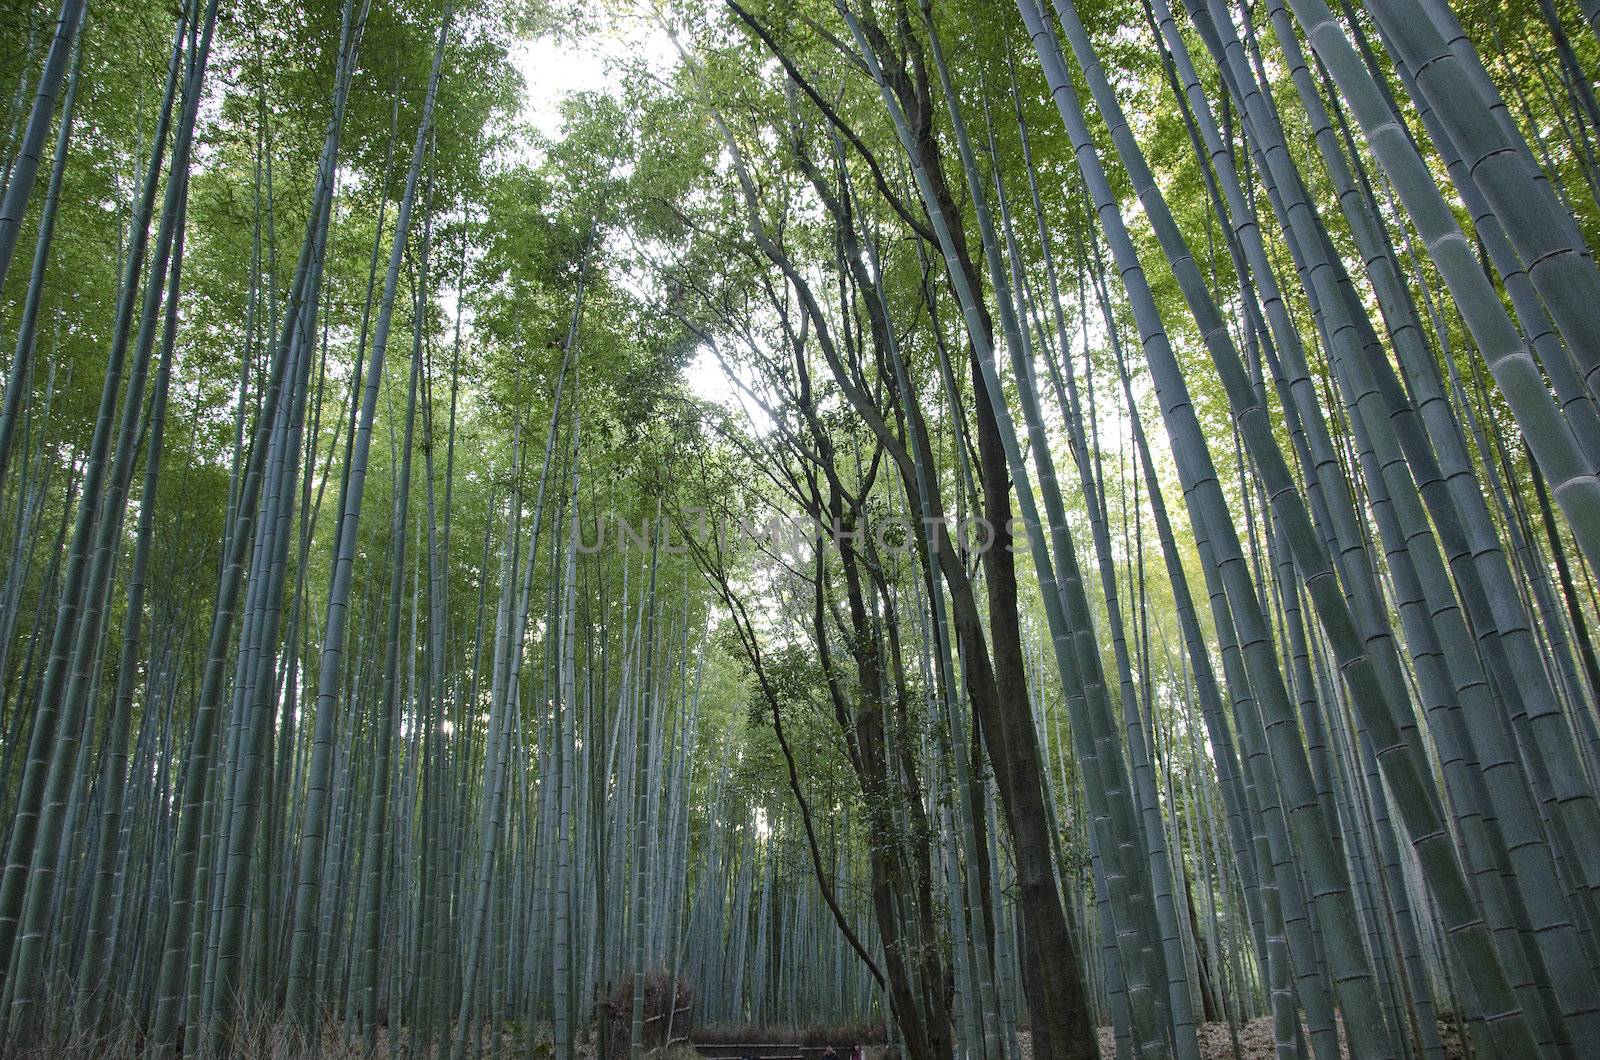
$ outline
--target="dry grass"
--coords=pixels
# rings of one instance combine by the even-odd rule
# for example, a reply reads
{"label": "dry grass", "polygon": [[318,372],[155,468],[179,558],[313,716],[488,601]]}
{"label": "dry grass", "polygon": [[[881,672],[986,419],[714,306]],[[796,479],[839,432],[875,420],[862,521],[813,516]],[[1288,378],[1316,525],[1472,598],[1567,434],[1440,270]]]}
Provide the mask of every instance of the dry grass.
{"label": "dry grass", "polygon": [[[827,1048],[832,1047],[840,1060],[848,1057],[855,1046],[863,1046],[866,1060],[881,1060],[891,1052],[887,1045],[885,1029],[881,1020],[862,1019],[828,1024],[798,1026],[766,1024],[723,1024],[699,1029],[694,1038],[700,1049],[722,1047],[731,1052],[739,1047],[752,1045],[779,1046],[786,1055],[799,1056],[805,1060],[820,1060]],[[712,1055],[726,1055],[720,1049]]]}
{"label": "dry grass", "polygon": [[[243,1017],[232,1026],[226,1053],[229,1060],[369,1060],[372,1055],[412,1059],[448,1055],[448,1041],[413,1052],[409,1035],[403,1028],[391,1052],[387,1028],[377,1028],[375,1049],[369,1054],[359,1031],[331,1018],[320,1021],[317,1038],[312,1040],[293,1022],[256,1015]],[[58,1014],[47,1019],[27,1040],[15,1044],[5,1052],[6,1060],[144,1060],[146,1041],[141,1029],[126,1025],[104,1035],[73,1025]],[[514,1028],[497,1031],[485,1028],[481,1037],[484,1057],[490,1055],[497,1036],[503,1051],[529,1051],[523,1035]]]}
{"label": "dry grass", "polygon": [[[692,993],[684,982],[676,983],[679,1009],[670,1044],[663,1043],[664,1017],[668,993],[666,976],[657,972],[646,980],[647,1056],[652,1060],[701,1060],[688,1038],[699,1046],[787,1045],[807,1060],[816,1060],[830,1044],[843,1059],[854,1045],[864,1045],[867,1060],[881,1060],[892,1055],[881,1020],[865,1020],[824,1025],[720,1024],[692,1030]],[[368,1060],[360,1034],[332,1019],[323,1020],[318,1040],[308,1041],[298,1027],[284,1020],[243,1018],[234,1027],[227,1055],[231,1060]],[[39,1029],[33,1038],[6,1052],[6,1060],[139,1060],[144,1056],[144,1037],[131,1027],[102,1035],[74,1027],[58,1016]],[[552,1056],[550,1025],[541,1023],[528,1030],[514,1026],[495,1031],[485,1027],[480,1039],[485,1057],[499,1044],[502,1055]],[[631,1031],[632,981],[620,983],[607,1004],[612,1022],[611,1057],[627,1057]],[[1273,1060],[1275,1055],[1272,1019],[1264,1016],[1241,1025],[1238,1034],[1241,1060]],[[1201,1060],[1234,1060],[1232,1040],[1226,1023],[1208,1023],[1198,1028]],[[447,1054],[447,1042],[413,1053],[405,1031],[391,1054],[386,1029],[378,1028],[375,1055],[420,1059]],[[1459,1060],[1465,1055],[1453,1023],[1439,1026],[1447,1060]],[[578,1052],[586,1060],[596,1056],[593,1026],[584,1029]],[[1101,1055],[1108,1058],[1116,1056],[1113,1031],[1100,1028]],[[1029,1031],[1018,1031],[1021,1060],[1031,1060],[1032,1051]]]}
{"label": "dry grass", "polygon": [[[647,1052],[655,1053],[678,1046],[686,1046],[694,1037],[693,989],[682,978],[673,982],[665,970],[658,969],[645,975],[644,1046]],[[634,998],[634,980],[631,972],[617,983],[605,1005],[609,1027],[609,1056],[626,1057],[630,1052]]]}
{"label": "dry grass", "polygon": [[799,1046],[822,1048],[829,1045],[847,1050],[854,1045],[883,1045],[886,1040],[884,1025],[881,1020],[857,1020],[825,1025],[809,1025],[801,1026],[745,1023],[712,1025],[699,1029],[693,1037],[697,1044],[712,1045],[753,1043],[768,1044],[793,1044]]}
{"label": "dry grass", "polygon": [[[1276,1056],[1273,1022],[1271,1017],[1261,1017],[1244,1023],[1238,1028],[1239,1056],[1244,1060],[1273,1060]],[[1235,1056],[1227,1023],[1206,1023],[1197,1028],[1201,1060],[1231,1060]],[[1464,1055],[1454,1025],[1447,1023],[1440,1023],[1440,1034],[1447,1060],[1460,1060]],[[1108,1058],[1116,1056],[1114,1034],[1110,1027],[1102,1027],[1099,1032],[1101,1055]],[[1031,1060],[1032,1051],[1028,1033],[1019,1034],[1024,1060]],[[1341,1056],[1349,1060],[1350,1056],[1341,1028]]]}

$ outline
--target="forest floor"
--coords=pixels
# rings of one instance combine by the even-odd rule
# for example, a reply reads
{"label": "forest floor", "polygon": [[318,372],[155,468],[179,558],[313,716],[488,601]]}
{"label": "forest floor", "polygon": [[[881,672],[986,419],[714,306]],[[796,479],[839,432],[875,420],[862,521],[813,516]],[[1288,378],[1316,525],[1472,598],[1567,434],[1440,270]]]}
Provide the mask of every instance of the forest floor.
{"label": "forest floor", "polygon": [[[244,1041],[237,1042],[228,1054],[238,1060],[360,1060],[367,1055],[358,1035],[347,1035],[330,1022],[316,1047],[308,1048],[281,1025],[245,1027]],[[729,1028],[706,1028],[718,1044],[702,1043],[699,1051],[683,1043],[646,1053],[653,1060],[703,1060],[704,1054],[724,1055],[723,1040],[728,1047],[759,1041],[765,1044],[793,1042],[794,1053],[811,1060],[823,1052],[814,1042],[820,1038],[849,1042],[850,1034],[830,1035],[827,1031],[765,1028],[758,1036],[732,1039]],[[142,1055],[139,1043],[130,1037],[87,1039],[64,1035],[25,1044],[5,1055],[21,1060],[132,1060]],[[1239,1028],[1239,1057],[1243,1060],[1272,1060],[1275,1056],[1272,1020],[1265,1017],[1249,1021]],[[1198,1033],[1201,1060],[1233,1060],[1234,1054],[1227,1023],[1202,1023]],[[529,1043],[521,1034],[509,1034],[496,1043],[486,1039],[481,1056],[528,1051]],[[865,1043],[865,1060],[884,1060],[893,1053],[881,1044],[881,1026],[854,1039]],[[1455,1026],[1441,1023],[1440,1032],[1446,1060],[1461,1060],[1464,1056]],[[1101,1055],[1108,1060],[1116,1056],[1114,1033],[1109,1026],[1099,1030]],[[534,1055],[552,1056],[548,1027],[540,1026],[532,1050]],[[597,1054],[592,1033],[579,1041],[577,1052],[581,1060],[592,1060]],[[1020,1060],[1032,1060],[1031,1034],[1024,1029],[1018,1033]],[[380,1032],[376,1055],[391,1055],[385,1036]],[[848,1046],[837,1047],[839,1057],[848,1056]],[[410,1054],[402,1044],[397,1055]]]}
{"label": "forest floor", "polygon": [[[811,1044],[819,1036],[785,1029],[750,1032],[751,1028],[707,1028],[711,1033],[705,1036],[717,1043],[752,1042],[774,1043],[793,1042],[798,1053],[809,1060],[820,1055],[821,1049]],[[1242,1024],[1238,1029],[1239,1057],[1243,1060],[1273,1060],[1276,1055],[1272,1017],[1261,1017]],[[1235,1055],[1228,1023],[1204,1023],[1197,1029],[1201,1060],[1234,1060]],[[1447,1060],[1461,1060],[1465,1055],[1455,1025],[1440,1024],[1440,1036]],[[1101,1056],[1109,1059],[1117,1055],[1113,1028],[1107,1026],[1099,1029]],[[1021,1060],[1032,1060],[1031,1033],[1023,1029],[1017,1034]],[[880,1044],[871,1044],[869,1038],[865,1053],[866,1060],[884,1060],[893,1053]],[[693,1052],[672,1053],[672,1060],[678,1060],[678,1056],[693,1057]],[[1350,1057],[1349,1049],[1343,1046],[1341,1029],[1341,1056]],[[704,1053],[709,1043],[700,1041],[701,1035],[697,1033],[696,1038]],[[829,1040],[849,1040],[848,1036],[834,1035]],[[877,1037],[881,1043],[881,1028],[875,1028]],[[729,1033],[730,1029],[744,1031],[742,1035]],[[839,1050],[840,1057],[847,1055],[846,1047]]]}
{"label": "forest floor", "polygon": [[[1250,1020],[1241,1025],[1238,1032],[1239,1056],[1246,1060],[1271,1060],[1275,1057],[1273,1021],[1270,1016]],[[1197,1029],[1201,1060],[1233,1060],[1234,1054],[1228,1023],[1204,1023]],[[1439,1031],[1447,1060],[1458,1060],[1464,1056],[1456,1026],[1441,1022]],[[1114,1033],[1111,1027],[1102,1027],[1099,1031],[1101,1055],[1108,1058],[1116,1056]],[[1032,1060],[1030,1036],[1026,1031],[1018,1035],[1024,1060]],[[1344,1044],[1341,1027],[1341,1056],[1349,1057],[1350,1053]]]}

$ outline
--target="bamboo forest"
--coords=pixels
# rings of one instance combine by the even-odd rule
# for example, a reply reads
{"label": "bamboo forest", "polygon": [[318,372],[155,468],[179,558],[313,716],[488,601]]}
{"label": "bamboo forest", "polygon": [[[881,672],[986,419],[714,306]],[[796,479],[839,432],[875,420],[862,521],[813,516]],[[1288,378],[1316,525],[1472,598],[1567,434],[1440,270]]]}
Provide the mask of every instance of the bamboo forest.
{"label": "bamboo forest", "polygon": [[586,1060],[1423,1060],[1600,1058],[1600,0],[0,0],[0,1058]]}

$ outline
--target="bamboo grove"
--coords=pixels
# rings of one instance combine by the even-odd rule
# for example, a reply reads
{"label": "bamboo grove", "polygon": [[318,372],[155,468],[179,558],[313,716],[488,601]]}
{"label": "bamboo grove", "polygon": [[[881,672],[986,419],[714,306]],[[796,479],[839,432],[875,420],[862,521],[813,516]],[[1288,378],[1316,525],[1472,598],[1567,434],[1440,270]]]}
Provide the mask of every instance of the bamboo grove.
{"label": "bamboo grove", "polygon": [[1581,0],[739,0],[591,5],[552,0],[15,0],[0,10],[0,334],[8,352],[0,419],[0,1056],[644,1056],[744,1028],[745,1039],[826,1027],[908,1057],[1584,1057],[1600,1036],[1600,469],[1600,2]]}

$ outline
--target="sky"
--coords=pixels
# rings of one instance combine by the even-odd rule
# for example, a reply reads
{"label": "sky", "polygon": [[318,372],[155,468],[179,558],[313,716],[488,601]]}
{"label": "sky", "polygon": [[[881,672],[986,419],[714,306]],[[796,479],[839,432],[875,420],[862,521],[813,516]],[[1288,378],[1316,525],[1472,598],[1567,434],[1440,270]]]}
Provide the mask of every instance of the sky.
{"label": "sky", "polygon": [[[665,74],[677,66],[677,50],[666,32],[646,14],[642,5],[634,5],[605,17],[607,23],[601,31],[583,36],[548,34],[522,42],[512,50],[512,60],[526,83],[522,118],[545,138],[559,139],[562,131],[561,105],[573,93],[600,92],[616,95],[619,79],[612,74],[621,64],[643,57],[657,73]],[[733,408],[740,403],[736,390],[713,355],[702,348],[684,371],[685,381],[697,396]]]}

